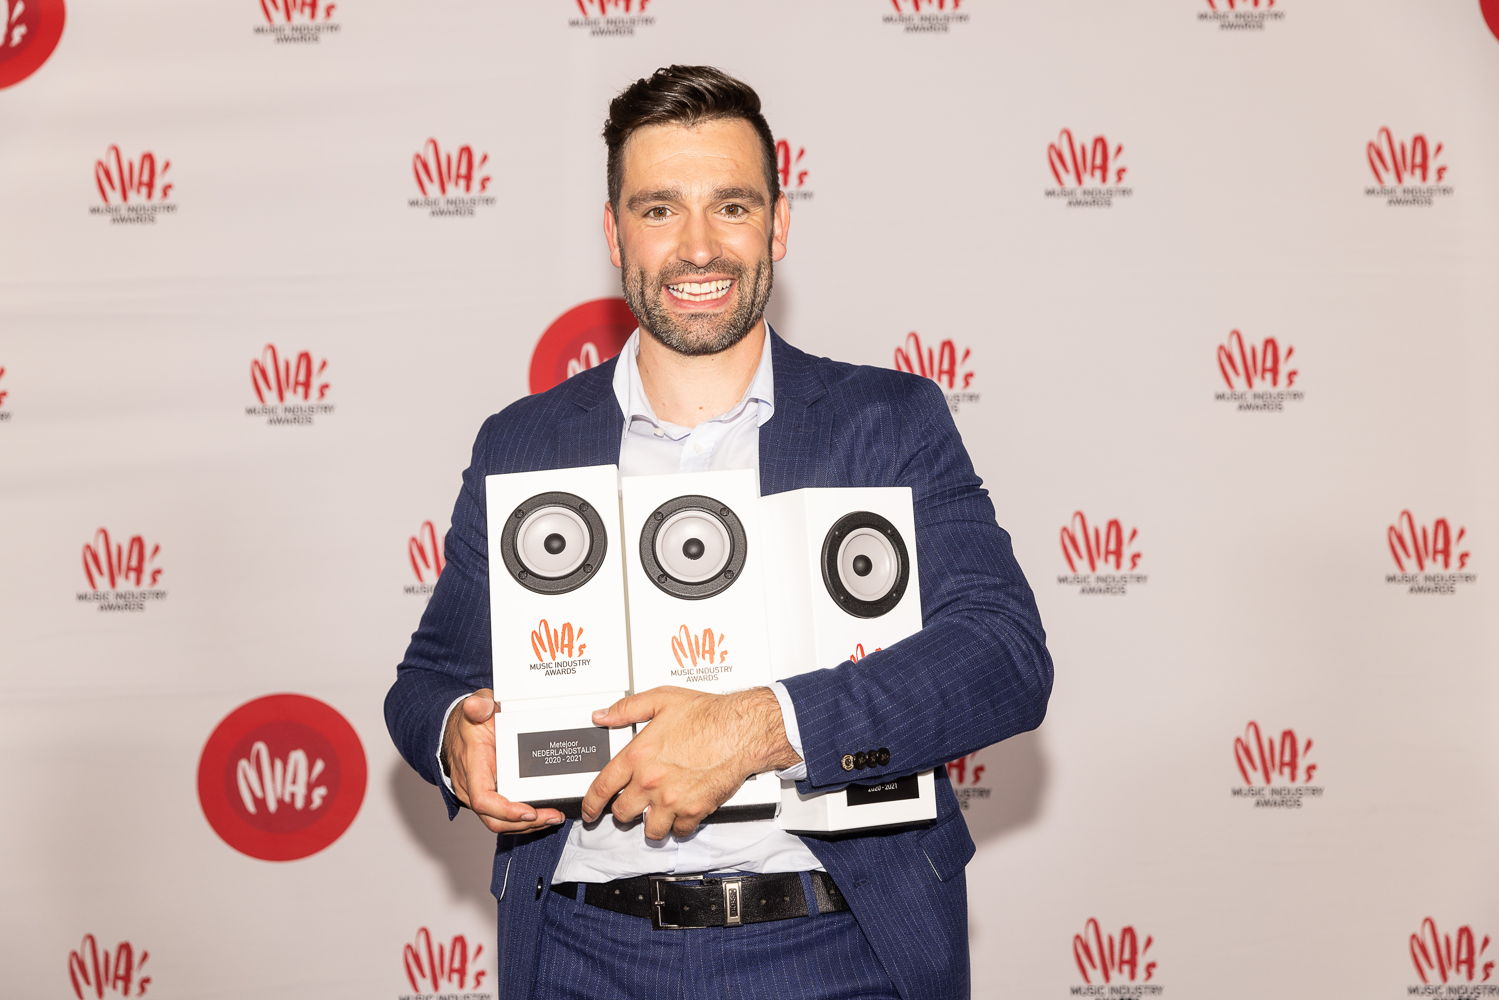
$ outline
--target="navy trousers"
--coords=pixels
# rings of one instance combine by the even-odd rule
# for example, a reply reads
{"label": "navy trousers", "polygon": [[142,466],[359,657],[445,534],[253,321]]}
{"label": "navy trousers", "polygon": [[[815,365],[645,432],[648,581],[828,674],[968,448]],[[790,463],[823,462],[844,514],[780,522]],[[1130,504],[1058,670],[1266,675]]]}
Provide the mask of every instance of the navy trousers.
{"label": "navy trousers", "polygon": [[[616,913],[556,895],[544,909],[534,996],[551,1000],[590,1000],[636,998],[663,1000],[898,1000],[897,992],[851,913],[838,912],[729,928],[655,930],[648,919]],[[802,875],[810,913],[817,913],[808,876]]]}

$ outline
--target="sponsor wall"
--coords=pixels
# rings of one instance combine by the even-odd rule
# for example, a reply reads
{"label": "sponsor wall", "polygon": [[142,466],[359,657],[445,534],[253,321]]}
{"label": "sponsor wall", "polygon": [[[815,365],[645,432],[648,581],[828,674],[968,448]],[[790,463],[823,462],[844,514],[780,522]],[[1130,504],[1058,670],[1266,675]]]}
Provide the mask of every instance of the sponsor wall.
{"label": "sponsor wall", "polygon": [[492,838],[469,816],[449,825],[436,794],[400,762],[384,731],[380,701],[443,562],[443,533],[474,433],[486,414],[613,355],[633,327],[599,236],[606,101],[634,78],[668,62],[714,62],[754,83],[764,97],[794,222],[770,317],[790,340],[817,353],[920,373],[941,385],[1036,591],[1058,668],[1045,727],[948,766],[980,850],[969,868],[975,996],[1369,997],[1499,995],[1498,630],[1489,562],[1499,551],[1499,345],[1493,277],[1499,266],[1499,6],[1488,0],[1172,0],[1054,3],[1025,0],[572,0],[391,2],[0,0],[0,675],[5,814],[0,854],[8,992],[27,997],[493,997]]}

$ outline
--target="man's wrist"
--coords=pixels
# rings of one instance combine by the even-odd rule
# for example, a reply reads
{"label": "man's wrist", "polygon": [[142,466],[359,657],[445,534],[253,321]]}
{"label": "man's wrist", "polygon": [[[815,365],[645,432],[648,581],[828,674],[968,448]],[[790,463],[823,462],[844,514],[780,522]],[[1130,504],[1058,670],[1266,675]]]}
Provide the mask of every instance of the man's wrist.
{"label": "man's wrist", "polygon": [[733,695],[737,702],[735,707],[741,715],[752,738],[749,748],[754,773],[779,770],[792,767],[801,762],[801,757],[788,741],[779,700],[769,687],[756,687]]}

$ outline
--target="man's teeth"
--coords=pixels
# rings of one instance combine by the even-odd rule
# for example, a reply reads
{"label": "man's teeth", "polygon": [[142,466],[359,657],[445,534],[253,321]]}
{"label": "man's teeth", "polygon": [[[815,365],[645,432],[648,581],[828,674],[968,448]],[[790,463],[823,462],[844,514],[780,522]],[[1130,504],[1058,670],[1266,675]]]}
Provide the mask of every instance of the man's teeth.
{"label": "man's teeth", "polygon": [[723,295],[732,286],[732,281],[727,279],[708,282],[691,282],[672,284],[666,286],[668,290],[674,297],[689,301],[705,301],[715,299]]}

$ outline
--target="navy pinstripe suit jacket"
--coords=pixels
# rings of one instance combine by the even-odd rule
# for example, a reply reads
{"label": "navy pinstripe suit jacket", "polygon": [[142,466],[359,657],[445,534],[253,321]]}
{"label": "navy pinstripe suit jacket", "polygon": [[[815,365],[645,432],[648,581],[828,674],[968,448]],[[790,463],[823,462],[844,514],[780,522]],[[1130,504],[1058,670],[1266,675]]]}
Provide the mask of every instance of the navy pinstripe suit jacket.
{"label": "navy pinstripe suit jacket", "polygon": [[[1039,725],[1051,689],[1052,669],[1034,599],[964,448],[939,387],[916,375],[816,358],[772,335],[776,413],[759,431],[760,483],[764,495],[805,487],[906,485],[913,488],[924,627],[919,634],[864,657],[784,679],[796,708],[808,773],[802,789],[827,791],[850,783],[839,761],[846,752],[888,747],[890,763],[856,772],[867,783],[936,768],[939,813],[934,824],[900,830],[803,838],[846,895],[855,916],[904,998],[966,997],[969,993],[965,867],[975,848],[945,773],[945,762]],[[483,424],[454,510],[442,574],[385,702],[390,735],[410,765],[441,789],[451,817],[459,806],[443,785],[436,760],[442,715],[455,698],[492,684],[484,477],[489,474],[618,463],[624,421],[612,390],[613,360],[543,393],[518,400]],[[542,833],[498,838],[492,889],[499,899],[500,993],[504,1000],[529,998],[541,908],[560,898],[547,891],[569,826]]]}

